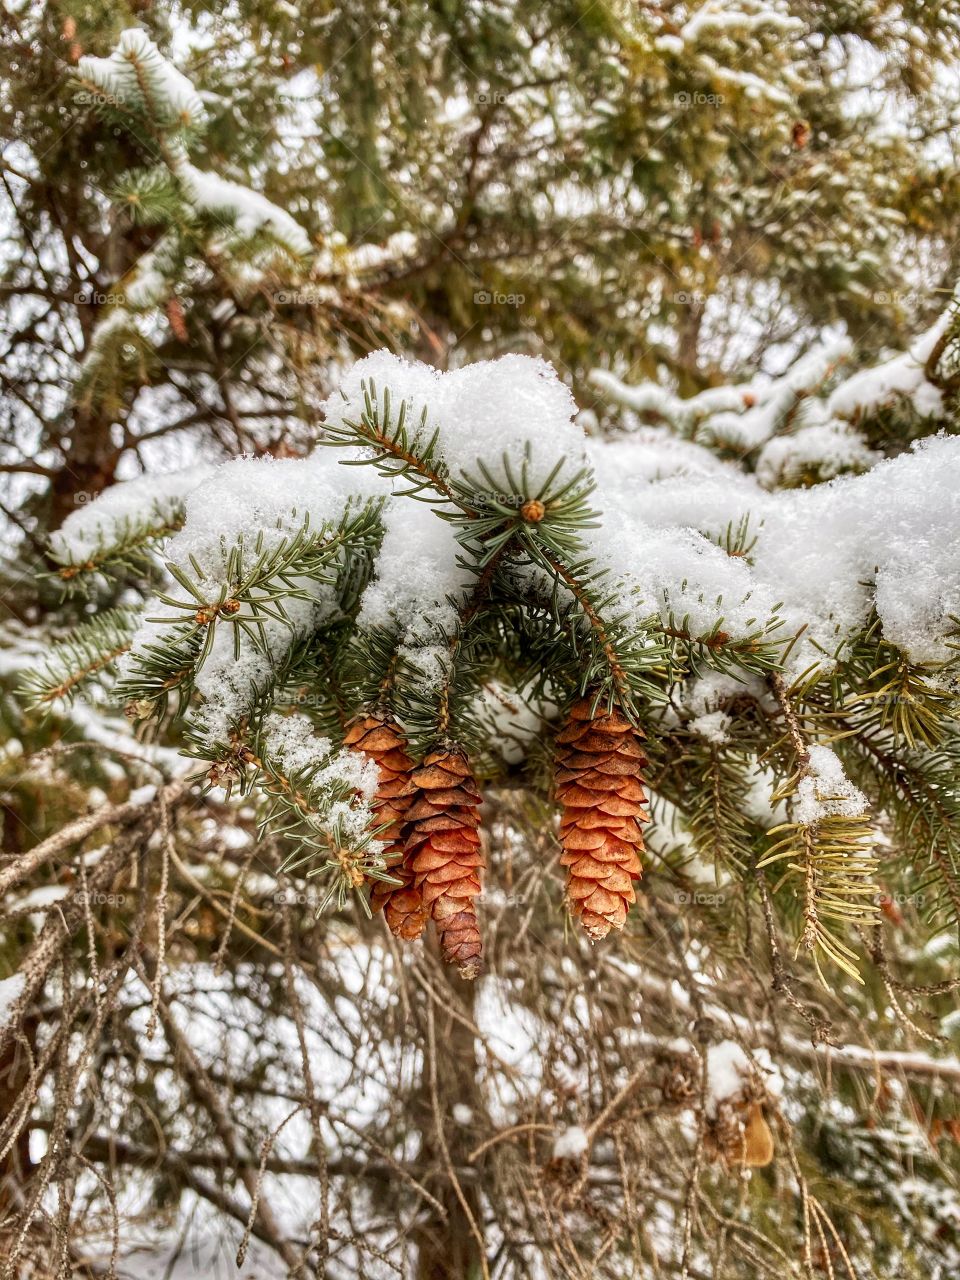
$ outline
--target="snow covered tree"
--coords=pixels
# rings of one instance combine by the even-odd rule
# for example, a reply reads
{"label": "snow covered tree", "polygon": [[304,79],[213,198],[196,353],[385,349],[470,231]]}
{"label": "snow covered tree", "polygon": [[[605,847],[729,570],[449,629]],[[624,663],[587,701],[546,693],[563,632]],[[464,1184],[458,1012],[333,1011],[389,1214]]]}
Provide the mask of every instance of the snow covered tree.
{"label": "snow covered tree", "polygon": [[[111,185],[125,248],[112,297],[52,382],[71,411],[130,428],[88,501],[68,507],[31,505],[26,537],[49,523],[42,599],[61,593],[54,646],[33,602],[7,630],[21,679],[3,766],[9,840],[0,873],[0,1275],[119,1274],[483,1277],[952,1275],[960,1258],[957,963],[960,928],[960,442],[955,433],[959,363],[949,92],[925,94],[933,19],[923,11],[709,3],[703,6],[329,9],[241,6],[220,25],[192,12],[190,80],[158,51],[165,31],[66,11],[28,18],[68,45],[72,105],[99,112],[91,135],[131,154]],[[190,394],[248,455],[216,466],[212,452],[110,484],[143,431],[177,435]],[[522,293],[516,260],[536,263],[536,302],[503,309],[467,294]],[[25,453],[22,412],[43,409],[25,382],[6,443]],[[854,80],[880,54],[879,105]],[[9,179],[41,200],[29,163]],[[310,84],[281,105],[281,85],[302,73]],[[93,250],[84,273],[116,270]],[[270,139],[249,165],[242,141]],[[883,114],[908,90],[895,128]]]}
{"label": "snow covered tree", "polygon": [[580,383],[597,363],[677,380],[684,395],[729,378],[745,360],[770,372],[822,325],[844,323],[866,359],[942,311],[933,293],[956,280],[955,3],[887,10],[873,4],[708,3],[700,7],[516,2],[497,8],[378,0],[357,10],[244,0],[212,16],[199,6],[58,3],[18,6],[0,47],[9,92],[0,111],[4,153],[0,185],[8,226],[2,279],[5,509],[31,532],[43,533],[115,478],[189,457],[200,438],[212,454],[295,446],[342,361],[387,344],[438,364],[516,349],[546,355]]}

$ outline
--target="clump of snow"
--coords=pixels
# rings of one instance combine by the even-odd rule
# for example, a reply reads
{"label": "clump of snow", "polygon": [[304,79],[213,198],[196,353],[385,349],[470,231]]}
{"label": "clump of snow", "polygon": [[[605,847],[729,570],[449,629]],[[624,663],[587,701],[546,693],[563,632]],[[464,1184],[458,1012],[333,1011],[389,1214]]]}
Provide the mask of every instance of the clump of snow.
{"label": "clump of snow", "polygon": [[197,127],[205,123],[206,113],[200,97],[192,83],[164,57],[142,28],[132,27],[121,32],[116,49],[109,57],[103,58],[83,55],[77,65],[78,77],[99,89],[109,103],[142,112],[157,124]]}
{"label": "clump of snow", "polygon": [[[801,633],[789,656],[788,675],[830,662],[877,611],[884,636],[916,662],[938,664],[952,657],[953,615],[960,613],[960,492],[954,480],[960,458],[960,439],[929,438],[899,457],[810,488],[768,491],[754,477],[697,442],[677,440],[664,428],[646,428],[618,441],[585,440],[568,391],[544,362],[516,356],[443,374],[383,352],[358,362],[326,409],[331,424],[359,419],[365,392],[407,403],[409,428],[416,436],[425,410],[420,446],[437,432],[439,459],[455,474],[475,472],[478,455],[488,462],[496,484],[530,491],[559,465],[594,472],[597,524],[582,531],[583,548],[606,573],[624,625],[641,629],[656,618],[672,634],[728,645],[758,640],[785,646]],[[390,484],[374,467],[340,466],[344,454],[321,448],[306,460],[240,459],[217,469],[179,476],[116,487],[97,503],[71,516],[55,542],[61,555],[85,560],[105,534],[153,502],[162,510],[186,509],[185,525],[169,544],[169,560],[198,583],[204,600],[215,602],[238,590],[248,611],[270,595],[271,582],[243,586],[252,562],[308,528],[313,535],[336,524],[351,504],[382,500],[383,538],[358,610],[360,628],[391,628],[425,689],[445,675],[460,604],[473,585],[444,502],[432,506],[389,496]],[[284,586],[286,617],[266,616],[257,637],[220,616],[198,680],[208,738],[220,742],[268,683],[293,644],[336,615],[337,595],[322,574],[308,573]],[[737,686],[710,683],[686,690],[686,718],[707,740],[723,743],[728,727],[723,701]],[[767,410],[821,379],[837,348],[822,348],[762,401]],[[127,670],[171,622],[141,627]],[[832,799],[810,777],[811,805]],[[243,544],[243,569],[231,568],[230,550]],[[517,563],[517,578],[545,572]],[[370,453],[359,447],[345,456],[352,463]],[[180,597],[184,590],[171,582],[168,593]]]}
{"label": "clump of snow", "polygon": [[506,459],[518,481],[524,468],[529,492],[534,492],[561,459],[570,467],[584,465],[584,432],[574,421],[577,410],[573,397],[550,364],[538,358],[512,354],[442,373],[426,365],[380,351],[358,362],[346,375],[337,393],[324,404],[327,419],[333,426],[360,419],[364,412],[364,383],[375,388],[382,406],[384,393],[389,390],[393,420],[405,402],[407,426],[423,444],[436,430],[438,455],[455,476],[470,471],[482,487],[484,482],[477,472],[477,459],[482,459],[500,487],[493,497],[510,499],[516,492],[502,460]]}
{"label": "clump of snow", "polygon": [[692,14],[680,30],[680,40],[694,42],[705,32],[713,38],[731,32],[740,39],[750,32],[763,28],[769,28],[777,34],[783,36],[795,35],[804,29],[803,20],[778,11],[773,5],[764,3],[754,13],[738,7],[727,7],[707,1]]}
{"label": "clump of snow", "polygon": [[855,817],[865,813],[867,806],[866,797],[847,778],[840,760],[830,748],[820,745],[814,745],[809,748],[809,760],[805,772],[798,785],[794,814],[797,821],[809,826],[829,816]]}
{"label": "clump of snow", "polygon": [[788,813],[785,800],[774,798],[779,788],[777,776],[769,767],[754,763],[749,776],[749,788],[744,796],[744,808],[748,816],[768,830],[788,820]]}
{"label": "clump of snow", "polygon": [[213,173],[200,171],[184,158],[177,161],[175,172],[191,204],[199,210],[227,217],[240,234],[249,237],[264,229],[295,256],[307,256],[311,250],[311,242],[306,232],[291,215],[274,204],[261,194]]}
{"label": "clump of snow", "polygon": [[681,708],[691,717],[688,726],[692,731],[717,744],[727,742],[731,718],[722,705],[741,696],[751,696],[764,705],[769,705],[770,695],[758,677],[745,673],[707,671],[688,681],[678,693],[676,700]]}
{"label": "clump of snow", "polygon": [[84,563],[102,548],[123,538],[135,528],[176,524],[182,519],[186,497],[214,472],[214,467],[202,464],[171,473],[146,475],[113,485],[71,513],[51,538],[51,549],[56,559],[63,564]]}
{"label": "clump of snow", "polygon": [[25,975],[21,971],[6,979],[0,981],[0,1026],[5,1025],[9,1020],[15,1005],[22,995],[25,985]]}
{"label": "clump of snow", "polygon": [[475,576],[461,563],[462,551],[451,524],[441,519],[430,505],[415,502],[395,502],[384,513],[385,532],[376,563],[376,574],[363,593],[357,624],[366,628],[390,628],[398,634],[400,649],[405,660],[418,671],[424,686],[433,686],[444,678],[449,664],[449,645],[445,637],[457,632],[457,602],[476,582]]}
{"label": "clump of snow", "polygon": [[[687,620],[688,631],[701,636],[717,625],[733,640],[747,637],[775,614],[783,621],[777,636],[785,639],[805,627],[804,639],[792,650],[790,670],[798,672],[836,650],[845,638],[860,631],[875,606],[885,635],[917,662],[942,663],[950,658],[951,615],[960,612],[960,491],[953,480],[960,462],[960,440],[940,436],[924,440],[909,453],[881,462],[863,475],[843,476],[812,488],[769,492],[736,465],[713,458],[705,448],[687,444],[681,456],[665,431],[651,430],[611,444],[591,440],[588,451],[599,485],[592,501],[601,514],[602,527],[585,535],[589,547],[621,582],[625,603],[638,621],[656,611],[668,626]],[[746,519],[749,545],[746,555],[729,556],[719,544]]]}
{"label": "clump of snow", "polygon": [[589,1150],[589,1138],[587,1132],[581,1126],[569,1126],[558,1131],[553,1144],[552,1155],[554,1159],[563,1160],[578,1160]]}
{"label": "clump of snow", "polygon": [[902,397],[911,401],[916,412],[922,417],[939,416],[944,411],[941,392],[925,378],[925,364],[949,322],[950,314],[948,310],[904,352],[875,367],[857,372],[838,386],[827,400],[827,411],[837,417],[855,421],[867,414]]}
{"label": "clump of snow", "polygon": [[455,1103],[452,1110],[453,1118],[456,1123],[462,1126],[469,1126],[473,1121],[473,1110],[468,1106],[461,1103]]}
{"label": "clump of snow", "polygon": [[830,479],[845,472],[865,471],[880,460],[880,455],[868,446],[862,436],[847,425],[838,421],[826,421],[803,427],[792,434],[774,437],[765,444],[757,460],[756,475],[761,484],[768,488],[795,485],[807,474],[819,481]]}
{"label": "clump of snow", "polygon": [[336,826],[349,842],[362,840],[375,821],[371,806],[380,781],[376,764],[361,753],[345,749],[335,749],[330,739],[316,735],[310,720],[302,714],[283,715],[273,712],[264,719],[262,735],[270,766],[279,769],[285,776],[298,775],[308,778],[311,797],[317,798],[322,807],[322,817],[330,827]]}
{"label": "clump of snow", "polygon": [[739,1099],[753,1074],[750,1060],[743,1048],[734,1040],[726,1040],[707,1048],[707,1060],[706,1109],[708,1115],[715,1116],[720,1103]]}
{"label": "clump of snow", "polygon": [[630,386],[608,371],[596,369],[589,374],[589,381],[634,412],[659,418],[688,429],[719,412],[741,412],[756,400],[760,384],[753,382],[739,385],[708,388],[691,397],[681,398],[659,384],[651,382]]}
{"label": "clump of snow", "polygon": [[823,344],[793,364],[786,374],[770,383],[757,397],[757,403],[741,413],[723,413],[712,416],[705,424],[704,431],[708,439],[748,450],[756,448],[768,440],[782,424],[789,412],[796,410],[800,402],[824,382],[837,364],[849,354],[851,347],[849,339],[842,337]]}

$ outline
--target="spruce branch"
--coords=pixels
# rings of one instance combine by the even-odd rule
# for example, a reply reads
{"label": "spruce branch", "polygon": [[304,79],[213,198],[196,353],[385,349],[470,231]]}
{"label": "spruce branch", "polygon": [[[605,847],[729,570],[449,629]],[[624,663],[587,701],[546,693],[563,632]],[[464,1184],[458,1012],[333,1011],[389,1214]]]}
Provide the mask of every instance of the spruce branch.
{"label": "spruce branch", "polygon": [[187,598],[180,598],[159,590],[157,600],[174,612],[147,618],[148,622],[171,628],[195,627],[202,633],[196,665],[202,665],[212,648],[218,625],[229,623],[233,628],[235,654],[239,657],[241,636],[262,652],[269,651],[264,625],[268,620],[294,628],[284,602],[316,599],[315,583],[335,586],[346,576],[349,593],[357,594],[357,556],[366,564],[365,552],[379,539],[382,501],[374,500],[361,504],[349,503],[339,522],[312,529],[308,513],[294,532],[281,534],[278,541],[271,530],[259,529],[250,544],[242,535],[227,553],[224,568],[215,574],[204,570],[193,556],[187,558],[188,567],[169,560],[165,565],[172,578],[183,588]]}
{"label": "spruce branch", "polygon": [[279,868],[282,875],[308,867],[306,878],[320,877],[323,883],[317,916],[335,902],[336,910],[342,910],[350,893],[354,893],[368,917],[371,913],[362,887],[369,881],[400,882],[390,875],[383,855],[382,830],[371,814],[364,830],[357,835],[356,815],[366,813],[351,785],[330,775],[330,758],[324,754],[315,764],[289,769],[270,744],[269,737],[257,731],[248,745],[239,738],[213,762],[206,778],[211,786],[238,787],[241,795],[259,794],[261,801],[258,823],[258,840],[269,834],[284,838],[294,846]]}
{"label": "spruce branch", "polygon": [[156,502],[151,510],[140,516],[125,516],[121,520],[105,524],[94,546],[80,558],[76,557],[71,548],[54,544],[49,553],[59,567],[52,576],[62,583],[66,592],[82,592],[86,590],[85,581],[95,574],[112,581],[122,577],[152,575],[161,567],[156,552],[161,544],[182,528],[185,515],[184,501]]}
{"label": "spruce branch", "polygon": [[[871,922],[877,911],[876,857],[873,851],[874,839],[871,824],[864,813],[824,810],[813,820],[793,820],[770,829],[767,836],[776,840],[756,865],[761,869],[784,861],[788,865],[776,889],[793,876],[802,879],[803,923],[798,945],[812,955],[819,977],[826,983],[817,955],[820,951],[858,982],[864,982],[856,965],[856,954],[827,920],[847,927]],[[810,780],[818,806],[829,806],[839,798],[821,793],[807,741],[781,675],[776,672],[769,678],[786,724],[795,759],[795,772],[774,794],[773,801],[794,800],[804,779]]]}
{"label": "spruce branch", "polygon": [[57,703],[69,704],[83,686],[108,670],[128,650],[138,622],[138,615],[130,609],[109,610],[78,626],[66,637],[55,644],[41,666],[25,675],[19,689],[20,696],[33,708],[48,708]]}
{"label": "spruce branch", "polygon": [[[342,425],[326,422],[322,429],[321,443],[337,447],[362,445],[370,451],[365,457],[343,459],[344,465],[371,465],[391,480],[402,479],[407,487],[396,491],[399,496],[412,496],[428,502],[457,501],[446,467],[438,453],[439,429],[428,430],[426,407],[413,429],[409,423],[409,404],[402,400],[394,418],[394,408],[389,388],[378,389],[373,379],[365,379],[363,383],[364,409],[358,421],[348,420]],[[469,509],[466,514],[477,514]]]}

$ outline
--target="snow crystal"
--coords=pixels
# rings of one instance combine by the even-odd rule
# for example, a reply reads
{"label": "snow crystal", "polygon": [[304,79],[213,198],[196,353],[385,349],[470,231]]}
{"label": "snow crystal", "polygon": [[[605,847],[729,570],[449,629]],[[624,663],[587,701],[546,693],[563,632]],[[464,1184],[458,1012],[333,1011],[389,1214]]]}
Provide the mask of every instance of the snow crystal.
{"label": "snow crystal", "polygon": [[731,723],[730,717],[722,711],[717,710],[695,717],[690,724],[690,728],[701,737],[716,744],[721,744],[730,740],[728,731]]}
{"label": "snow crystal", "polygon": [[794,814],[796,821],[809,825],[829,816],[855,817],[865,812],[867,805],[866,798],[847,778],[840,761],[832,750],[822,745],[814,745],[809,748],[809,761],[806,774],[799,783]]}
{"label": "snow crystal", "polygon": [[310,528],[318,532],[327,523],[338,521],[350,501],[382,496],[383,486],[367,468],[340,466],[342,456],[321,448],[305,459],[239,458],[211,470],[202,485],[194,487],[187,500],[185,525],[169,545],[168,557],[187,569],[191,557],[215,577],[226,567],[227,551],[242,536],[251,549],[259,533],[266,549],[275,546],[309,520]]}
{"label": "snow crystal", "polygon": [[578,1160],[589,1150],[589,1139],[585,1130],[579,1126],[570,1126],[558,1131],[554,1141],[552,1154],[554,1159]]}
{"label": "snow crystal", "polygon": [[709,741],[719,744],[727,742],[730,717],[721,704],[739,696],[749,695],[764,705],[769,704],[769,694],[758,677],[745,673],[736,674],[716,671],[708,671],[686,683],[679,693],[676,700],[684,711],[692,716],[688,727]]}
{"label": "snow crystal", "polygon": [[322,787],[335,783],[355,792],[367,801],[374,800],[379,784],[379,772],[375,763],[361,753],[345,749],[334,750],[331,740],[317,735],[309,718],[298,713],[287,715],[272,713],[264,719],[263,733],[271,753],[286,773],[310,773],[315,785]]}

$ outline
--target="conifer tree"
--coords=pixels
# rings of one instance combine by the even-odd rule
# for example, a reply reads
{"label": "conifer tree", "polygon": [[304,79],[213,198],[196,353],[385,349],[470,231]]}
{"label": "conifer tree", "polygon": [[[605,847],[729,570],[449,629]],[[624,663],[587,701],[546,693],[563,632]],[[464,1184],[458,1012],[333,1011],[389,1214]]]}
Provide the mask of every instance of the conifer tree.
{"label": "conifer tree", "polygon": [[[952,296],[953,177],[939,133],[952,104],[923,88],[934,72],[930,14],[744,3],[695,6],[340,9],[242,5],[215,23],[190,12],[192,53],[176,60],[162,15],[58,10],[24,16],[18,54],[57,48],[64,91],[111,190],[74,183],[69,224],[9,275],[51,305],[11,339],[10,475],[43,480],[17,518],[37,572],[11,592],[20,615],[6,627],[19,688],[8,708],[0,1003],[0,1276],[127,1273],[139,1234],[159,1266],[207,1275],[228,1254],[244,1274],[435,1277],[948,1275],[958,1262],[956,997],[960,896],[960,443],[955,436],[960,314]],[[21,237],[68,207],[37,147],[6,172]],[[155,470],[143,445],[204,424],[236,458]],[[902,94],[903,129],[873,127],[850,80],[870,48],[886,57],[881,112]],[[115,285],[60,361],[71,325],[58,272]],[[485,298],[524,293],[516,262],[535,262],[536,301],[504,306]],[[125,451],[144,464],[136,479],[116,480]],[[21,351],[49,346],[32,383]],[[50,418],[37,389],[48,381],[60,398]]]}

